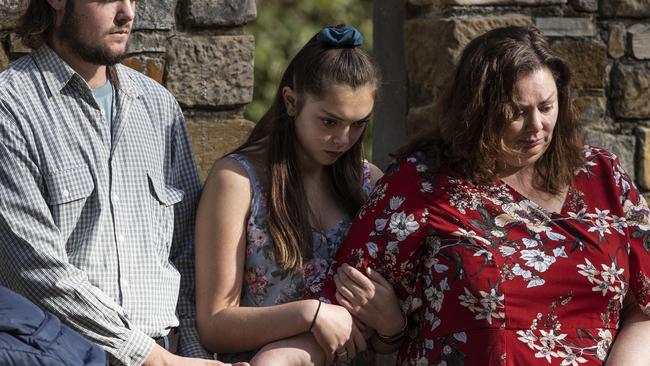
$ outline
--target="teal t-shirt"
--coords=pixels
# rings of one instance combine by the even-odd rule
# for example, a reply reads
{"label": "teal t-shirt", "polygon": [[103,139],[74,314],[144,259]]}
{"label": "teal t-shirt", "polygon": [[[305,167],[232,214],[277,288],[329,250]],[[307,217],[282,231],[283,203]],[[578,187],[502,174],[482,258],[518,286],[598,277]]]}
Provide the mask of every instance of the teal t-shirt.
{"label": "teal t-shirt", "polygon": [[110,131],[112,120],[113,96],[113,89],[112,84],[109,79],[104,85],[98,88],[92,90],[93,95],[101,110],[105,120],[107,124],[108,130]]}

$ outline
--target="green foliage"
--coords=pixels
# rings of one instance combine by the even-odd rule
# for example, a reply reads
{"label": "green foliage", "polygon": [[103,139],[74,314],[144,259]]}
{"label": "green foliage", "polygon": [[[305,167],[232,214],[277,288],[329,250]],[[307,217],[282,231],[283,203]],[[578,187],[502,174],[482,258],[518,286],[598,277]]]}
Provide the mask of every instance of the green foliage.
{"label": "green foliage", "polygon": [[289,61],[308,40],[319,30],[325,26],[343,23],[353,25],[361,31],[364,37],[364,49],[372,51],[372,0],[258,0],[257,5],[257,19],[246,26],[246,33],[253,34],[256,42],[255,57],[255,83],[253,101],[246,109],[246,119],[253,121],[259,120],[269,107],[272,101],[281,76]]}

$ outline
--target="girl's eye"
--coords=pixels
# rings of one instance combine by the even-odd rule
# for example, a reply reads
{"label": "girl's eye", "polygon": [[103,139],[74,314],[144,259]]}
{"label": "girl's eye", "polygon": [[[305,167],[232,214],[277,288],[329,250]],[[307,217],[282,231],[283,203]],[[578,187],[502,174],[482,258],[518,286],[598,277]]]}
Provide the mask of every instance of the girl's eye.
{"label": "girl's eye", "polygon": [[337,121],[332,119],[327,118],[323,118],[322,121],[323,125],[327,127],[331,127],[336,125],[337,123]]}
{"label": "girl's eye", "polygon": [[545,113],[547,113],[551,111],[552,107],[548,105],[544,105],[539,108],[540,112]]}
{"label": "girl's eye", "polygon": [[370,121],[366,120],[359,120],[361,121],[356,121],[352,123],[352,126],[355,127],[360,128],[358,127],[363,127]]}

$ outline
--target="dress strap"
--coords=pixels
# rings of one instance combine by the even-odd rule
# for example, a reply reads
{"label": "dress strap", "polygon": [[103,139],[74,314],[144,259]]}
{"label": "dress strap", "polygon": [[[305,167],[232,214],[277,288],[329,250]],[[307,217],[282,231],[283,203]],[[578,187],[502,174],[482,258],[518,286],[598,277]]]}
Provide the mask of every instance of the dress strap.
{"label": "dress strap", "polygon": [[257,177],[251,165],[244,156],[238,153],[232,153],[227,156],[239,162],[245,170],[249,177],[253,191],[256,191],[256,188],[259,186]]}
{"label": "dress strap", "polygon": [[372,190],[372,180],[369,162],[368,161],[364,159],[363,161],[362,182],[362,188],[364,192],[369,196]]}

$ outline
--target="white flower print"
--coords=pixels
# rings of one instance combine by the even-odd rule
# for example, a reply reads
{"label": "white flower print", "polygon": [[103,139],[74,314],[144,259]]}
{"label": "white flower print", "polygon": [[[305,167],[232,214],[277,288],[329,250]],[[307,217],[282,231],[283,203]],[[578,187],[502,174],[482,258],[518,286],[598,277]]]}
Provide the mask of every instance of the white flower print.
{"label": "white flower print", "polygon": [[519,264],[515,264],[512,269],[513,274],[523,277],[526,280],[530,279],[532,277],[532,273],[531,271],[522,269]]}
{"label": "white flower print", "polygon": [[475,313],[475,319],[479,320],[484,319],[491,325],[493,319],[504,319],[506,314],[498,309],[504,309],[504,295],[497,292],[494,288],[489,291],[491,292],[479,291],[481,298],[479,301],[466,287],[465,290],[465,294],[459,296],[460,304],[465,307],[473,313]]}
{"label": "white flower print", "polygon": [[541,233],[549,230],[548,223],[550,222],[550,218],[544,212],[537,208],[535,204],[527,200],[524,200],[518,203],[508,203],[501,206],[505,213],[495,217],[495,223],[497,226],[504,227],[512,223],[524,223],[529,230],[535,233]]}
{"label": "white flower print", "polygon": [[419,229],[420,225],[415,219],[414,214],[406,215],[403,211],[401,212],[392,214],[390,222],[389,227],[392,233],[396,235],[398,241],[402,241],[406,239],[409,235]]}
{"label": "white flower print", "polygon": [[486,239],[482,237],[477,235],[473,230],[468,231],[462,228],[458,228],[458,231],[452,232],[452,234],[451,235],[460,237],[464,237],[468,239],[469,239],[470,243],[475,244],[477,244],[477,240],[478,241],[488,246],[492,244]]}
{"label": "white flower print", "polygon": [[581,363],[586,363],[587,361],[586,359],[573,353],[570,347],[565,347],[565,351],[559,351],[557,352],[560,357],[564,358],[564,359],[561,364],[561,366],[576,366],[580,364]]}
{"label": "white flower print", "polygon": [[431,304],[435,310],[435,311],[439,312],[441,309],[442,303],[444,299],[444,295],[442,291],[437,290],[435,287],[431,286],[425,290],[425,295],[427,299]]}
{"label": "white flower print", "polygon": [[481,249],[476,252],[475,252],[473,256],[485,256],[487,260],[492,260],[492,253],[484,249]]}
{"label": "white flower print", "polygon": [[531,278],[528,283],[527,288],[530,288],[544,285],[546,281],[538,276],[534,276],[536,277]]}
{"label": "white flower print", "polygon": [[595,276],[600,274],[600,270],[599,272],[592,263],[586,258],[585,259],[586,264],[578,264],[577,266],[580,270],[577,272],[583,276],[587,277],[587,278],[590,283],[594,283]]}
{"label": "white flower print", "polygon": [[599,333],[600,340],[597,345],[597,356],[600,360],[604,361],[607,357],[612,341],[612,335],[610,330],[606,329],[605,330],[601,329]]}
{"label": "white flower print", "polygon": [[405,198],[403,197],[397,196],[390,198],[389,205],[390,209],[394,211],[398,209],[400,205],[404,202]]}
{"label": "white flower print", "polygon": [[604,270],[600,273],[604,280],[612,284],[616,283],[616,281],[619,277],[624,271],[624,269],[622,268],[617,268],[616,263],[612,263],[612,265],[608,267],[608,266],[604,264],[600,264],[603,269]]}
{"label": "white flower print", "polygon": [[478,303],[478,299],[466,288],[464,289],[465,293],[465,294],[458,296],[461,301],[461,305],[468,308],[470,311],[475,312],[477,308],[476,306]]}
{"label": "white flower print", "polygon": [[540,343],[544,346],[548,346],[552,349],[556,347],[556,342],[558,342],[563,339],[566,338],[567,334],[555,334],[555,330],[551,330],[548,332],[540,328],[540,332],[543,336],[539,338]]}
{"label": "white flower print", "polygon": [[516,249],[510,246],[503,245],[499,247],[499,251],[505,256],[510,256],[516,253]]}
{"label": "white flower print", "polygon": [[366,245],[368,252],[369,256],[373,258],[377,258],[378,248],[377,244],[373,242],[367,242]]}
{"label": "white flower print", "polygon": [[544,358],[549,362],[547,363],[551,363],[551,357],[556,357],[558,356],[556,352],[552,351],[549,347],[541,347],[537,353],[535,353],[535,357],[538,358]]}
{"label": "white flower print", "polygon": [[517,334],[521,336],[517,338],[522,342],[523,342],[527,344],[529,348],[534,350],[536,345],[535,342],[539,340],[531,330],[524,330],[526,331],[519,330],[521,331],[517,331]]}
{"label": "white flower print", "polygon": [[425,193],[430,193],[433,191],[433,187],[432,183],[428,182],[422,182],[421,185],[421,191]]}
{"label": "white flower print", "polygon": [[623,208],[625,215],[625,219],[629,225],[635,226],[644,231],[650,231],[650,210],[645,199],[641,195],[639,200],[638,205],[633,204],[629,199],[624,202]]}
{"label": "white flower print", "polygon": [[578,264],[577,266],[579,269],[578,273],[587,278],[588,281],[593,284],[592,290],[596,292],[601,292],[604,297],[609,291],[614,293],[613,299],[621,301],[625,293],[626,281],[623,275],[624,269],[618,267],[614,261],[609,266],[601,264],[602,271],[598,270],[589,260],[585,258],[585,264]]}
{"label": "white flower print", "polygon": [[531,267],[540,272],[544,272],[556,261],[555,257],[547,255],[544,252],[537,249],[530,250],[521,250],[521,258],[527,261],[526,262],[525,265]]}

